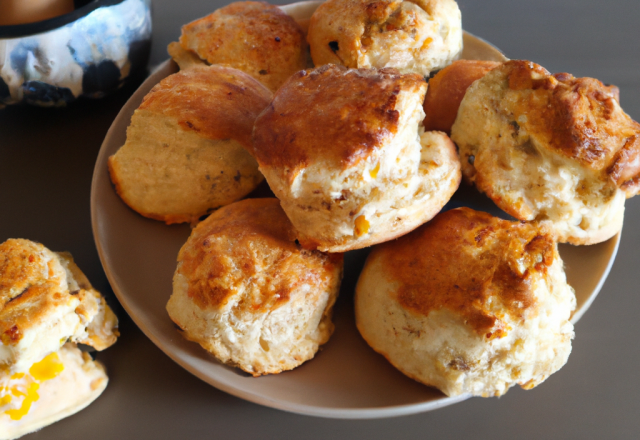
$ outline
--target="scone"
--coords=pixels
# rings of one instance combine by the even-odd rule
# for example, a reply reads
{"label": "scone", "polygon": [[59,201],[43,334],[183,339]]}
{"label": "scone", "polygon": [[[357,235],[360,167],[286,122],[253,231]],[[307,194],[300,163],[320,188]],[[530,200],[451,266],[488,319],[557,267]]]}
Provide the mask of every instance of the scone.
{"label": "scone", "polygon": [[565,364],[570,353],[574,326],[568,321],[576,303],[573,289],[568,285],[553,235],[544,228],[532,223],[510,222],[466,208],[460,208],[439,215],[426,225],[396,241],[386,243],[374,248],[367,260],[357,285],[355,302],[357,327],[367,343],[406,375],[424,384],[436,387],[450,397],[467,393],[480,396],[500,396],[516,383],[527,390],[536,386]]}
{"label": "scone", "polygon": [[620,107],[617,97],[617,90],[591,78],[577,78],[565,73],[552,75],[539,65],[526,61],[509,61],[474,83],[465,94],[452,129],[452,138],[459,148],[464,177],[492,199],[501,209],[521,220],[548,221],[561,242],[576,244],[589,244],[601,242],[616,234],[622,227],[625,199],[634,195],[640,190],[640,124],[632,120]]}
{"label": "scone", "polygon": [[438,72],[434,77],[429,80],[429,85],[424,104],[425,118],[423,122],[426,131],[437,130],[450,134],[452,125],[455,121],[460,104],[469,86],[492,70],[501,64],[497,62],[477,60],[458,60]]}
{"label": "scone", "polygon": [[225,66],[195,66],[165,78],[150,91],[132,117],[127,133],[126,143],[109,160],[109,171],[117,192],[126,204],[144,216],[168,223],[195,222],[208,212],[242,198],[254,189],[263,179],[256,162],[246,149],[251,146],[251,134],[255,119],[271,100],[273,94],[260,83],[241,71]]}
{"label": "scone", "polygon": [[4,370],[0,370],[0,440],[15,439],[74,414],[92,403],[104,390],[108,382],[104,367],[98,361],[93,361],[89,355],[80,351],[74,344],[65,344],[58,352],[54,352],[32,366],[28,372],[11,374]]}
{"label": "scone", "polygon": [[67,253],[59,254],[52,252],[41,244],[21,239],[10,239],[0,245],[0,368],[8,369],[11,374],[27,371],[31,365],[50,353],[55,352],[68,341],[90,345],[99,350],[103,350],[113,344],[118,336],[117,319],[101,295],[94,289]]}
{"label": "scone", "polygon": [[55,253],[38,243],[22,239],[10,239],[0,245],[0,440],[16,438],[50,424],[81,410],[99,396],[105,388],[108,380],[103,367],[77,348],[75,343],[83,343],[101,351],[113,344],[118,336],[117,319],[101,295],[94,289],[68,253]]}
{"label": "scone", "polygon": [[394,69],[350,69],[336,65],[327,65],[310,71],[302,71],[291,77],[276,94],[272,103],[258,118],[255,125],[253,151],[262,172],[297,231],[299,240],[305,247],[331,252],[340,252],[365,247],[403,235],[432,218],[452,196],[460,182],[460,166],[455,146],[443,132],[423,132],[421,123],[424,117],[422,105],[426,88],[423,78],[415,74],[402,75]]}
{"label": "scone", "polygon": [[246,1],[233,3],[222,8],[207,16],[183,26],[180,44],[184,50],[192,51],[209,64],[225,64],[243,71],[267,86],[270,90],[275,91],[293,73],[306,67],[308,63],[308,47],[302,30],[296,21],[276,6],[261,2]]}
{"label": "scone", "polygon": [[404,73],[416,73],[426,77],[432,72],[445,67],[458,57],[462,50],[463,42],[460,10],[455,0],[419,0],[413,1],[393,0],[329,0],[319,6],[311,18],[307,37],[313,61],[316,66],[333,63],[353,68],[395,68]]}
{"label": "scone", "polygon": [[180,328],[187,339],[197,342],[222,362],[239,368],[255,376],[278,373],[295,368],[313,357],[321,345],[328,341],[334,327],[331,321],[332,308],[339,290],[343,264],[342,255],[329,255],[316,251],[305,250],[296,243],[294,230],[275,198],[243,200],[220,209],[198,225],[180,251],[173,283],[173,292],[167,305],[167,310],[171,318]]}

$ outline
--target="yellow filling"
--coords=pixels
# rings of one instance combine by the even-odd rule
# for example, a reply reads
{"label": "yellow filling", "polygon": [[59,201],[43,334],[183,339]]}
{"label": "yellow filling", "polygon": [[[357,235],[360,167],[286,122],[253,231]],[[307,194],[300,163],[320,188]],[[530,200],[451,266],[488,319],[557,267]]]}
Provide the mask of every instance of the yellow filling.
{"label": "yellow filling", "polygon": [[[11,385],[0,388],[0,391],[8,391],[11,393],[0,397],[0,406],[5,406],[10,404],[14,397],[23,397],[20,407],[16,409],[10,409],[3,411],[13,420],[19,420],[28,413],[33,403],[39,399],[39,395],[37,392],[40,386],[38,382],[42,382],[53,379],[59,375],[64,370],[64,366],[57,353],[52,353],[40,361],[32,365],[29,371],[29,377],[23,373],[17,373],[11,376],[9,380],[15,383]],[[19,387],[21,385],[25,386],[27,382],[26,391],[21,391]],[[24,382],[22,384],[14,382],[18,381]]]}
{"label": "yellow filling", "polygon": [[380,164],[379,161],[376,165],[376,166],[374,169],[370,170],[370,174],[371,178],[375,179],[376,178],[380,168]]}
{"label": "yellow filling", "polygon": [[363,236],[363,235],[368,233],[370,227],[370,223],[369,222],[364,215],[359,215],[355,220],[355,230],[354,232],[357,238],[358,237]]}

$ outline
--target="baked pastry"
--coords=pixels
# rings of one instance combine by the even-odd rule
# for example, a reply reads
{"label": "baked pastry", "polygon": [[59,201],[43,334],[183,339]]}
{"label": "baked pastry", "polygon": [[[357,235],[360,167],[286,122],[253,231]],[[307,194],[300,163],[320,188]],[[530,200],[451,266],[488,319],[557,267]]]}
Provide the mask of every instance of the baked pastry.
{"label": "baked pastry", "polygon": [[635,195],[640,188],[640,124],[632,120],[620,107],[617,97],[617,90],[591,78],[577,78],[565,73],[552,75],[539,65],[526,61],[509,61],[489,73],[470,87],[461,103],[456,121],[452,128],[452,138],[459,147],[463,173],[466,179],[487,195],[503,210],[520,220],[549,221],[560,242],[576,244],[591,244],[607,240],[622,228],[625,198]]}
{"label": "baked pastry", "polygon": [[369,256],[357,284],[355,303],[357,327],[367,343],[406,375],[427,385],[436,387],[450,397],[466,393],[481,396],[500,396],[516,383],[526,389],[533,388],[565,364],[570,353],[573,327],[569,319],[576,302],[573,290],[568,284],[552,233],[535,223],[511,222],[466,208],[459,208],[439,215],[426,225],[397,240],[375,247]]}
{"label": "baked pastry", "polygon": [[251,147],[251,133],[255,119],[271,100],[271,92],[258,82],[241,71],[226,66],[194,66],[165,78],[150,91],[132,117],[125,144],[109,160],[109,171],[117,192],[126,204],[144,216],[170,223],[193,222],[214,209],[240,199],[253,190],[263,179],[256,162],[245,149]]}
{"label": "baked pastry", "polygon": [[209,64],[225,64],[243,71],[264,84],[272,91],[276,91],[283,82],[293,73],[306,67],[309,59],[308,47],[302,30],[296,21],[276,6],[261,2],[246,1],[233,3],[222,8],[207,16],[183,26],[180,44],[183,49],[194,52]]}
{"label": "baked pastry", "polygon": [[5,370],[0,371],[0,439],[14,439],[49,425],[80,411],[94,401],[106,388],[109,380],[101,363],[92,360],[90,355],[81,351],[73,344],[66,344],[57,352],[52,353],[34,365],[25,373],[10,374]]}
{"label": "baked pastry", "polygon": [[113,344],[118,336],[117,319],[101,295],[94,289],[67,253],[59,254],[52,252],[41,244],[22,239],[9,239],[0,245],[0,368],[8,369],[12,373],[27,371],[31,365],[50,353],[57,351],[66,341],[81,343],[102,350]]}
{"label": "baked pastry", "polygon": [[423,122],[426,131],[437,130],[450,134],[452,125],[455,121],[460,104],[468,88],[472,83],[481,78],[491,70],[499,66],[499,62],[476,60],[458,60],[438,72],[434,77],[429,80],[429,85],[424,104],[425,118]]}
{"label": "baked pastry", "polygon": [[421,122],[424,117],[422,105],[426,88],[423,78],[415,74],[402,75],[394,69],[350,69],[336,65],[327,65],[310,71],[301,71],[290,78],[277,93],[272,103],[257,119],[254,129],[254,154],[271,188],[298,232],[298,237],[303,246],[329,252],[340,252],[365,247],[403,235],[432,218],[446,203],[458,187],[460,180],[459,160],[454,145],[444,133],[434,132],[423,133]]}
{"label": "baked pastry", "polygon": [[68,253],[55,253],[38,243],[22,239],[10,239],[0,245],[0,439],[16,438],[57,421],[82,409],[98,397],[106,387],[108,380],[103,366],[78,349],[74,343],[83,343],[101,351],[113,344],[118,336],[117,319],[101,295],[94,289]]}
{"label": "baked pastry", "polygon": [[432,72],[445,67],[458,57],[462,50],[463,43],[460,11],[455,0],[419,0],[413,1],[393,0],[329,0],[320,5],[311,18],[307,37],[313,61],[316,66],[333,63],[353,68],[381,68],[390,67],[398,69],[402,73],[416,73],[426,77]]}
{"label": "baked pastry", "polygon": [[280,207],[277,198],[247,199],[222,208],[197,225],[180,251],[173,283],[173,292],[167,305],[167,310],[171,318],[180,328],[187,339],[197,342],[222,362],[239,368],[255,376],[278,373],[295,368],[313,357],[321,345],[327,342],[334,329],[331,319],[332,308],[337,296],[342,276],[342,255],[330,255],[302,249],[296,242],[293,227]]}

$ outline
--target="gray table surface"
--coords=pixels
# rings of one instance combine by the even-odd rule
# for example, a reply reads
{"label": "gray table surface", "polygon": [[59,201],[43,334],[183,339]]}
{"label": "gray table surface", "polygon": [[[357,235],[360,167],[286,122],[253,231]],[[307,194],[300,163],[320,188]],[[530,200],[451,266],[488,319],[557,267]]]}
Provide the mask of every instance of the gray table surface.
{"label": "gray table surface", "polygon": [[[89,196],[94,162],[108,127],[134,88],[129,87],[102,101],[82,101],[62,110],[15,107],[0,111],[0,242],[13,236],[37,240],[54,250],[70,250],[95,286],[106,294],[120,316],[122,337],[115,346],[97,356],[107,366],[112,382],[100,398],[83,412],[24,438],[35,439],[159,439],[198,438],[271,439],[294,438],[315,439],[336,438],[363,439],[414,438],[571,439],[640,439],[640,343],[640,299],[638,289],[640,254],[640,197],[628,201],[622,242],[617,260],[598,299],[577,326],[573,351],[566,366],[533,391],[512,390],[501,398],[476,398],[436,411],[405,417],[363,421],[334,420],[295,415],[245,402],[207,385],[180,368],[149,341],[118,306],[99,262],[90,227]],[[508,57],[534,60],[553,72],[570,72],[578,76],[592,76],[620,86],[622,106],[635,119],[640,120],[640,0],[542,0],[525,2],[502,0],[459,0],[465,29],[497,45]],[[151,64],[156,64],[167,58],[165,45],[179,36],[180,25],[213,11],[225,3],[214,0],[154,0],[154,31]]]}

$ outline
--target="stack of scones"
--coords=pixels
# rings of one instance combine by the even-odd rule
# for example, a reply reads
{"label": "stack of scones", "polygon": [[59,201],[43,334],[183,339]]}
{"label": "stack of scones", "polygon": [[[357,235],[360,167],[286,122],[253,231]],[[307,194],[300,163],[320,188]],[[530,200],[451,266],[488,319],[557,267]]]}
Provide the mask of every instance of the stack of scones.
{"label": "stack of scones", "polygon": [[[594,79],[551,73],[530,61],[495,62],[460,60],[463,42],[460,12],[455,0],[329,0],[318,5],[310,20],[295,20],[279,8],[260,2],[236,2],[183,27],[181,39],[168,47],[181,70],[154,86],[132,118],[125,145],[109,160],[112,181],[125,202],[140,214],[168,223],[187,222],[195,226],[179,254],[168,312],[184,337],[201,345],[221,361],[257,376],[290,370],[313,358],[335,329],[330,319],[343,274],[343,252],[373,247],[358,281],[355,298],[356,324],[365,341],[405,375],[450,395],[500,396],[515,384],[530,390],[566,364],[574,334],[569,320],[576,304],[573,288],[568,285],[557,243],[586,245],[604,241],[621,231],[625,200],[640,191],[640,126],[621,110],[617,89]],[[516,220],[505,220],[464,207],[440,213],[465,179]],[[241,200],[265,178],[275,198]]]}

